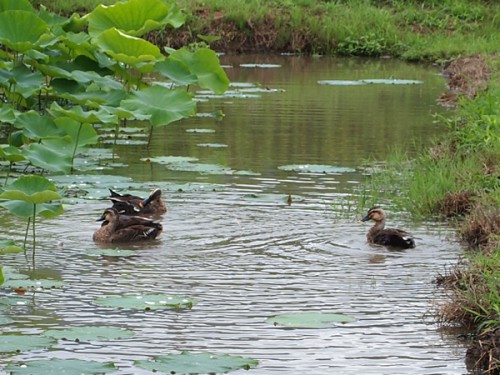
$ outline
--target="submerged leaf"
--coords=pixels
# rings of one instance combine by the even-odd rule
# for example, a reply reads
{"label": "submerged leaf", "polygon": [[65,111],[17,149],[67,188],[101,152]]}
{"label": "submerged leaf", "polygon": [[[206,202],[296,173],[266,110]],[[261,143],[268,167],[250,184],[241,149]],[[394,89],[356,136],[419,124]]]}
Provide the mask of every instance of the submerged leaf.
{"label": "submerged leaf", "polygon": [[216,374],[225,373],[241,369],[248,369],[258,366],[258,361],[254,359],[244,357],[225,354],[205,353],[192,353],[184,351],[179,354],[166,355],[154,357],[154,361],[144,360],[135,361],[134,365],[154,372],[159,371],[170,374]]}
{"label": "submerged leaf", "polygon": [[268,319],[269,322],[276,326],[281,326],[289,328],[326,328],[331,327],[339,323],[342,324],[353,322],[357,320],[347,315],[332,313],[310,312],[303,312],[301,313],[294,313],[275,316]]}

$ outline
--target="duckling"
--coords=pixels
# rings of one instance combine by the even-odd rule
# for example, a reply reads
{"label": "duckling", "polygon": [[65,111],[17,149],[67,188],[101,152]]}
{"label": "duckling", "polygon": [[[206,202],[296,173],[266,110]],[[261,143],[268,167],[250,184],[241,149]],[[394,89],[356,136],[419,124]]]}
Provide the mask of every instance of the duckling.
{"label": "duckling", "polygon": [[109,198],[113,204],[113,208],[116,208],[120,213],[128,215],[136,215],[140,214],[151,215],[160,215],[166,213],[167,209],[161,197],[161,189],[156,189],[145,199],[129,194],[124,194],[122,195],[109,188],[111,195]]}
{"label": "duckling", "polygon": [[372,228],[367,232],[367,242],[386,246],[406,249],[415,247],[415,242],[410,233],[399,229],[391,228],[384,229],[387,215],[383,209],[379,207],[373,207],[368,212],[366,216],[360,221],[363,222],[373,220],[375,223]]}
{"label": "duckling", "polygon": [[103,221],[103,222],[100,228],[96,230],[93,236],[93,240],[97,242],[108,242],[112,243],[121,242],[126,242],[152,240],[161,234],[163,228],[161,224],[150,219],[141,217],[133,217],[125,215],[121,215],[115,208],[108,208],[97,221]]}

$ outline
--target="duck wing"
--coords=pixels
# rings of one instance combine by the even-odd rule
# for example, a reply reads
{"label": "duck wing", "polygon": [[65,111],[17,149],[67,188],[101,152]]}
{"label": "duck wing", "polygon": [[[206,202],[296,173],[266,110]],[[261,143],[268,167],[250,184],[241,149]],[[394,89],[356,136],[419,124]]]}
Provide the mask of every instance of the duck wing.
{"label": "duck wing", "polygon": [[140,225],[134,225],[123,228],[116,231],[110,236],[110,242],[130,242],[137,241],[152,240],[156,238],[162,231],[162,227],[160,223],[156,223],[152,226]]}
{"label": "duck wing", "polygon": [[411,235],[407,232],[399,229],[388,228],[381,231],[374,235],[373,242],[382,245],[391,247],[402,248],[415,248],[415,242]]}

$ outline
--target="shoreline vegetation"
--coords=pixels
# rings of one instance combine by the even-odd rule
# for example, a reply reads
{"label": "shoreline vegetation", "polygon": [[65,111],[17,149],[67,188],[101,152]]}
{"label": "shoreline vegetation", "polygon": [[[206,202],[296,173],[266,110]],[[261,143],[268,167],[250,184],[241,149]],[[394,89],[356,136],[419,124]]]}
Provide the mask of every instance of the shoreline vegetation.
{"label": "shoreline vegetation", "polygon": [[[389,161],[385,172],[373,176],[370,184],[374,200],[380,195],[376,186],[398,186],[398,191],[385,192],[397,205],[418,217],[436,216],[456,224],[458,237],[464,245],[465,255],[446,274],[437,276],[435,283],[447,291],[449,298],[446,303],[437,307],[438,320],[443,324],[460,326],[470,331],[472,337],[466,360],[468,368],[475,373],[500,375],[500,58],[499,52],[500,30],[500,3],[486,0],[356,0],[352,1],[304,0],[180,0],[175,3],[188,14],[184,27],[150,34],[149,40],[160,46],[168,45],[175,48],[202,40],[207,41],[214,50],[236,53],[293,53],[394,58],[440,64],[448,80],[449,90],[436,100],[453,110],[452,115],[436,119],[449,129],[446,139],[441,139],[412,160],[400,155]],[[112,0],[31,0],[36,7],[42,4],[52,11],[66,15],[90,10],[99,4],[111,5],[117,2]]]}

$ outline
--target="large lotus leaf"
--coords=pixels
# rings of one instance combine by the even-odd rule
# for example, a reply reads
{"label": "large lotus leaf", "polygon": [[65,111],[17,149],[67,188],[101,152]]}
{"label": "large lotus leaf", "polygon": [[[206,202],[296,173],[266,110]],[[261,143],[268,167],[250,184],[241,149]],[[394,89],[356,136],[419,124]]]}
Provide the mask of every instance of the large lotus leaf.
{"label": "large lotus leaf", "polygon": [[20,217],[27,218],[32,217],[33,214],[41,216],[45,218],[51,218],[60,215],[63,211],[63,205],[56,203],[49,203],[37,204],[35,205],[31,203],[15,200],[9,200],[0,203],[0,207],[1,206],[7,209],[12,213]]}
{"label": "large lotus leaf", "polygon": [[0,158],[4,159],[12,163],[22,161],[26,159],[22,154],[19,149],[19,148],[12,146],[6,146],[4,147],[0,146]]}
{"label": "large lotus leaf", "polygon": [[[193,52],[186,48],[183,48],[171,53],[167,59],[171,59],[180,63],[187,68],[190,72],[196,76],[198,85],[203,88],[211,90],[217,93],[223,93],[229,86],[229,80],[225,72],[221,67],[219,59],[213,50],[206,48],[199,48]],[[165,68],[169,68],[168,64],[167,66],[158,65],[160,72],[165,72]],[[176,74],[182,71],[174,65],[170,67],[175,69],[171,69]],[[174,77],[175,75],[169,72]]]}
{"label": "large lotus leaf", "polygon": [[276,326],[282,326],[288,328],[328,328],[340,323],[341,324],[350,323],[357,320],[347,315],[332,313],[310,312],[303,312],[301,313],[295,313],[279,315],[268,319],[269,322]]}
{"label": "large lotus leaf", "polygon": [[73,327],[62,330],[58,329],[48,330],[42,333],[43,336],[50,337],[61,340],[83,341],[100,340],[110,340],[134,336],[132,331],[116,327],[92,326],[85,326],[83,327]]}
{"label": "large lotus leaf", "polygon": [[11,184],[4,187],[4,191],[0,194],[0,198],[3,199],[17,200],[35,204],[45,203],[54,200],[61,199],[61,196],[57,193],[55,184],[50,181],[45,177],[36,175],[21,176]]}
{"label": "large lotus leaf", "polygon": [[138,37],[145,34],[150,31],[164,27],[169,20],[169,9],[165,3],[160,0],[130,0],[126,2],[119,2],[111,6],[99,5],[88,15],[89,25],[89,34],[94,37],[111,28],[115,28],[129,35]]}
{"label": "large lotus leaf", "polygon": [[101,33],[94,41],[100,48],[117,61],[133,67],[139,68],[141,63],[154,62],[164,58],[159,49],[159,48],[146,40],[130,36],[121,32],[115,28],[111,28]]}
{"label": "large lotus leaf", "polygon": [[167,295],[120,295],[116,296],[111,296],[99,298],[95,300],[96,304],[103,306],[119,308],[149,310],[171,308],[191,308],[195,302],[193,299],[185,296]]}
{"label": "large lotus leaf", "polygon": [[23,149],[23,155],[34,165],[40,168],[54,172],[70,173],[72,168],[72,158],[74,146],[70,139],[64,138],[55,138],[51,139],[47,138],[41,143],[31,143],[28,147]]}
{"label": "large lotus leaf", "polygon": [[6,334],[2,334],[2,340],[0,340],[0,353],[12,353],[26,351],[35,349],[46,348],[56,344],[56,340],[50,338],[37,335]]}
{"label": "large lotus leaf", "polygon": [[166,125],[178,120],[194,115],[195,111],[196,105],[189,93],[184,90],[173,90],[160,86],[153,86],[142,90],[133,92],[129,99],[123,100],[121,104],[124,108],[133,111],[137,111],[145,115],[150,115],[150,123],[154,126]]}
{"label": "large lotus leaf", "polygon": [[14,125],[17,128],[22,129],[23,135],[31,139],[35,139],[36,140],[51,136],[57,136],[65,134],[55,124],[51,117],[45,116],[41,116],[38,112],[34,111],[29,111],[20,114],[17,119]]}
{"label": "large lotus leaf", "polygon": [[108,123],[115,124],[118,120],[116,116],[102,109],[97,111],[94,110],[86,111],[80,106],[75,106],[68,109],[63,108],[54,101],[49,109],[49,113],[55,117],[63,116],[67,117],[79,122],[84,123]]}
{"label": "large lotus leaf", "polygon": [[0,12],[3,12],[9,10],[22,10],[35,12],[35,10],[29,1],[30,0],[4,0],[0,1]]}
{"label": "large lotus leaf", "polygon": [[33,360],[23,361],[19,364],[8,364],[5,368],[9,373],[18,375],[47,374],[73,375],[94,374],[104,374],[108,372],[112,372],[116,369],[114,363],[110,362],[101,362],[76,359],[65,359],[51,358],[53,359],[39,360]]}
{"label": "large lotus leaf", "polygon": [[172,59],[171,57],[167,57],[164,61],[161,61],[155,64],[155,70],[162,74],[176,84],[182,86],[194,84],[198,82],[196,75],[190,71],[189,66],[185,62],[177,60]]}
{"label": "large lotus leaf", "polygon": [[[1,240],[0,243],[0,255],[18,253],[23,251],[23,249],[15,244],[15,242],[11,240]],[[0,284],[4,283],[3,282],[3,278],[1,283],[0,281]],[[2,275],[2,279],[3,277],[3,273]]]}
{"label": "large lotus leaf", "polygon": [[98,137],[97,133],[92,125],[88,123],[81,123],[72,119],[68,117],[60,117],[55,119],[55,122],[59,128],[68,134],[70,137],[73,145],[80,147],[91,144],[97,143]]}
{"label": "large lotus leaf", "polygon": [[16,113],[11,107],[7,106],[4,106],[0,107],[0,123],[7,123],[12,124],[15,122],[17,114]]}
{"label": "large lotus leaf", "polygon": [[33,48],[35,44],[46,31],[48,31],[48,25],[34,12],[23,10],[7,10],[9,11],[0,12],[0,42],[6,46],[16,51],[23,52]]}
{"label": "large lotus leaf", "polygon": [[0,83],[7,87],[8,91],[16,92],[25,98],[29,98],[35,93],[40,91],[44,83],[44,76],[38,71],[33,72],[24,65],[19,65],[11,70],[0,70]]}
{"label": "large lotus leaf", "polygon": [[159,371],[168,374],[216,374],[225,373],[241,369],[248,370],[258,365],[258,361],[254,359],[225,354],[207,353],[192,353],[184,351],[178,354],[167,355],[154,357],[154,361],[144,360],[138,360],[134,362],[135,366],[155,372]]}
{"label": "large lotus leaf", "polygon": [[115,105],[118,106],[120,102],[124,99],[126,95],[123,89],[118,89],[110,91],[98,90],[91,90],[87,91],[85,86],[81,85],[75,81],[61,78],[56,78],[51,81],[51,87],[54,88],[60,98],[66,99],[78,104],[88,107],[94,108],[98,108],[103,104]]}

